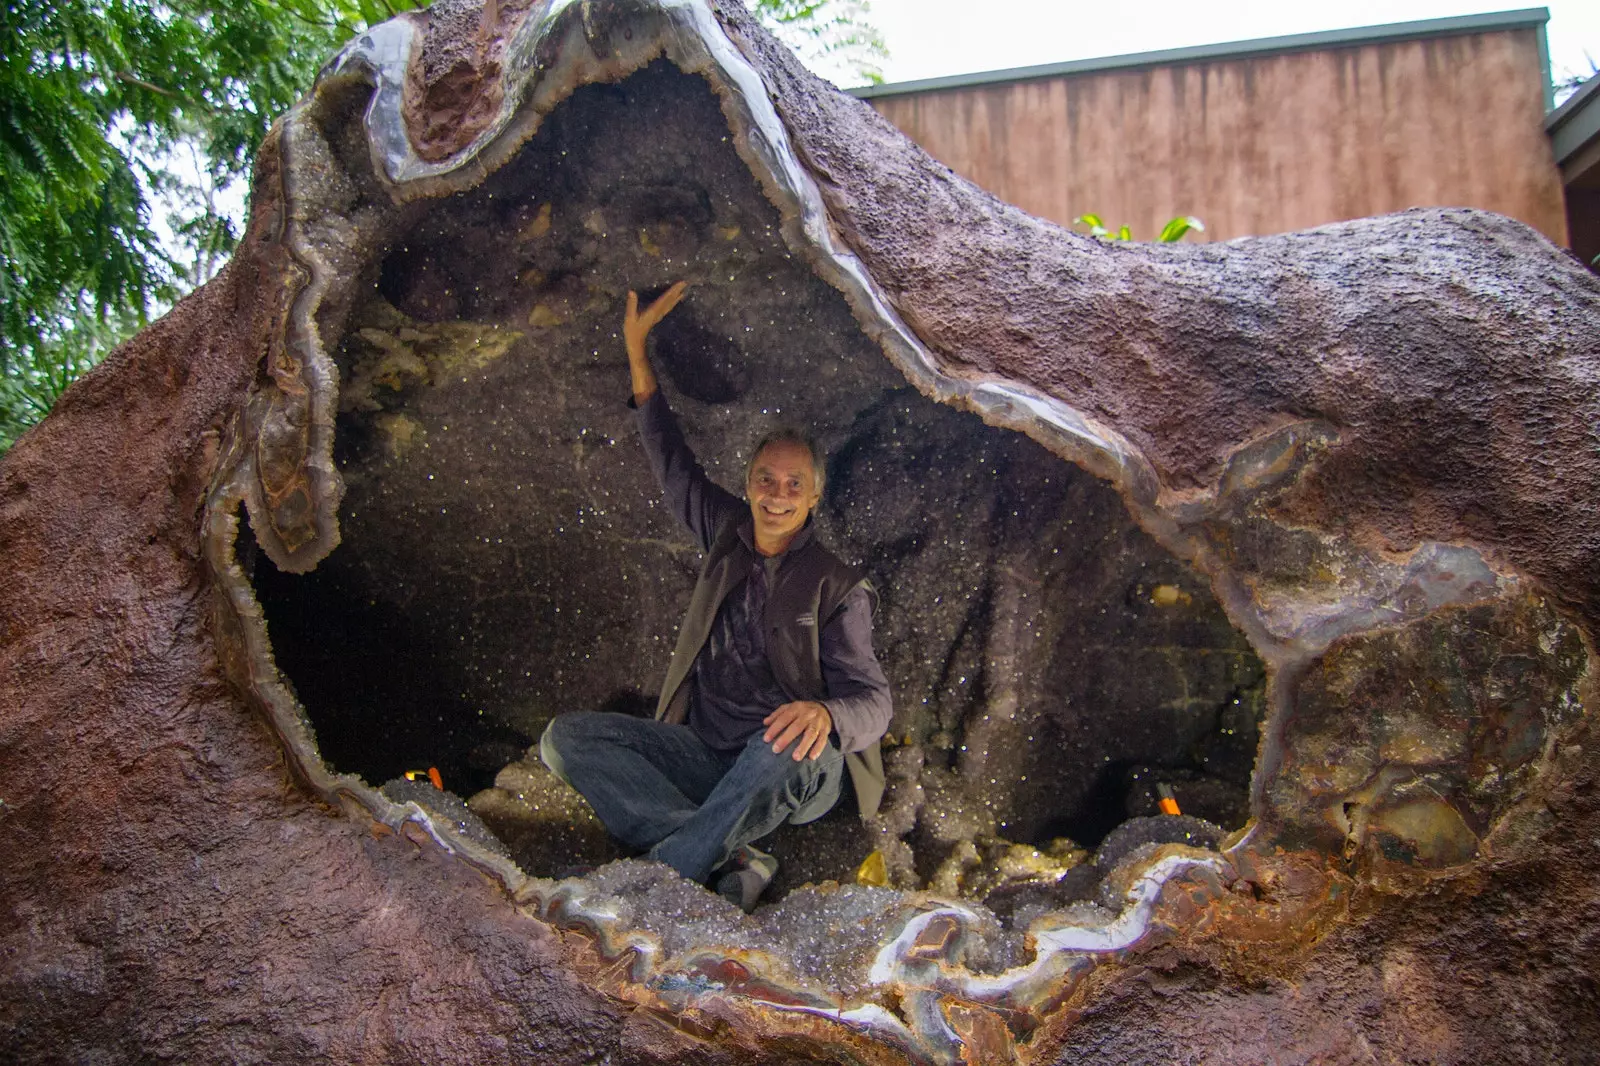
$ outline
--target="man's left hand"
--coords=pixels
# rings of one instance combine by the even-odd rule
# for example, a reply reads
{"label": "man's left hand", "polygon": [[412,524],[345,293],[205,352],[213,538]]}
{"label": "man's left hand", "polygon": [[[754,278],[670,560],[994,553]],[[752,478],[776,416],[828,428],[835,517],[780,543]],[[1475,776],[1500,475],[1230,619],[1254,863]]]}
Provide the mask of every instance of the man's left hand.
{"label": "man's left hand", "polygon": [[798,762],[808,757],[815,760],[826,750],[832,727],[831,715],[823,704],[815,701],[795,701],[783,705],[762,720],[767,727],[763,739],[772,744],[773,753],[781,753],[794,743],[793,759]]}

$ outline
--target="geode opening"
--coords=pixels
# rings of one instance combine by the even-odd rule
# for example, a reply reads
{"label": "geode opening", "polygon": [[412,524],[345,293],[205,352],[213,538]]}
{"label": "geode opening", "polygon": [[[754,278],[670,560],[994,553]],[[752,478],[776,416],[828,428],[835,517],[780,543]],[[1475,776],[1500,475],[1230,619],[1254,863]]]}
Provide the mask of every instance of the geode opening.
{"label": "geode opening", "polygon": [[583,87],[556,107],[516,156],[472,190],[412,208],[350,306],[336,355],[342,385],[333,453],[347,491],[338,514],[343,545],[307,575],[283,573],[262,557],[253,573],[279,667],[295,686],[331,767],[378,783],[430,765],[500,833],[525,871],[540,875],[615,855],[581,804],[548,779],[525,751],[555,713],[617,708],[649,713],[698,557],[661,508],[624,405],[628,378],[617,335],[624,294],[690,278],[690,298],[656,330],[654,361],[692,443],[713,476],[736,488],[747,448],[774,415],[814,427],[831,457],[820,531],[843,556],[866,562],[882,594],[875,638],[897,705],[885,752],[892,785],[879,825],[862,827],[848,801],[820,824],[777,834],[782,890],[808,881],[849,880],[870,851],[883,849],[893,883],[982,898],[1003,883],[1058,874],[1126,817],[1155,814],[1154,784],[1172,783],[1185,810],[1232,829],[1246,821],[1266,670],[1200,578],[1137,528],[1115,491],[1030,440],[924,398],[887,362],[838,294],[784,246],[777,214],[730,143],[725,118],[705,81],[659,61],[616,84]]}

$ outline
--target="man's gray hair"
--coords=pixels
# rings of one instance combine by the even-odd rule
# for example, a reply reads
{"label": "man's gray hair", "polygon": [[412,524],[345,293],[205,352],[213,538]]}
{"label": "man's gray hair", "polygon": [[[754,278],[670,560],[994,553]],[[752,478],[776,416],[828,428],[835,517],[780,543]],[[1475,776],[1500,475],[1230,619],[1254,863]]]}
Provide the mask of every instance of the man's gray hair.
{"label": "man's gray hair", "polygon": [[769,445],[780,443],[792,443],[805,448],[810,456],[814,475],[814,487],[820,497],[826,482],[826,457],[811,435],[796,427],[778,427],[761,438],[750,453],[744,475],[744,483],[748,485],[756,460]]}

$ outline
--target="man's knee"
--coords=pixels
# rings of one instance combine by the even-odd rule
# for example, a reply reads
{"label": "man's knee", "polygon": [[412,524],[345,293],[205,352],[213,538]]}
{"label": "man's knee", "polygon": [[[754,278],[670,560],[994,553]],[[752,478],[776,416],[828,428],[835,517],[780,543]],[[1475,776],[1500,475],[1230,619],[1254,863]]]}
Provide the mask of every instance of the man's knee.
{"label": "man's knee", "polygon": [[819,818],[833,807],[840,797],[842,780],[846,777],[843,758],[836,746],[831,743],[822,755],[808,768],[808,772],[790,783],[790,801],[794,809],[791,820],[794,824],[804,824]]}
{"label": "man's knee", "polygon": [[620,714],[581,711],[558,715],[548,724],[539,741],[540,759],[558,778],[575,787],[568,768],[579,771],[619,748],[633,747],[638,741],[632,735],[640,721]]}
{"label": "man's knee", "polygon": [[842,759],[832,742],[818,759],[794,760],[793,747],[777,753],[772,751],[772,743],[763,741],[761,733],[756,733],[748,743],[741,760],[749,760],[754,773],[782,787],[793,800],[803,802],[815,795],[818,787],[836,774],[842,763]]}
{"label": "man's knee", "polygon": [[540,758],[548,769],[558,778],[571,787],[572,784],[564,768],[563,748],[570,738],[570,720],[576,716],[570,715],[561,715],[551,721],[542,734],[539,743]]}

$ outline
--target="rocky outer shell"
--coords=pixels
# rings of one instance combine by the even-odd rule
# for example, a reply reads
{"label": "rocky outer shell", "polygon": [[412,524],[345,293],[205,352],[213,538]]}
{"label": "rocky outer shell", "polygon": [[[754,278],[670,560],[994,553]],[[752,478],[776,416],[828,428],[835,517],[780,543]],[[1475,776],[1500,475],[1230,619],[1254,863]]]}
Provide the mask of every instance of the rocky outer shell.
{"label": "rocky outer shell", "polygon": [[[904,1062],[916,1049],[869,1044],[826,1022],[805,1025],[732,996],[675,1011],[629,986],[626,962],[532,914],[409,822],[397,828],[313,802],[288,779],[279,742],[226,684],[199,544],[203,502],[289,312],[275,141],[260,155],[252,224],[230,268],[86,377],[0,465],[0,848],[0,1049],[13,1061],[782,1062],[810,1056]],[[1431,540],[1477,544],[1563,605],[1588,639],[1600,617],[1594,433],[1600,294],[1593,279],[1515,223],[1471,213],[1414,213],[1218,248],[1107,249],[1027,218],[953,178],[857,104],[819,86],[730,3],[718,13],[765,79],[841,233],[917,335],[949,363],[997,373],[1072,402],[1139,445],[1176,498],[1211,487],[1237,445],[1308,416],[1333,426],[1339,441],[1279,505],[1287,519],[1376,546]],[[1158,901],[1156,947],[1097,974],[1023,1043],[968,1002],[932,1003],[970,1048],[1029,1061],[1167,1062],[1180,1058],[1383,1061],[1549,1061],[1584,1054],[1599,1038],[1590,976],[1600,967],[1600,896],[1594,888],[1600,761],[1587,717],[1564,740],[1534,796],[1508,816],[1472,873],[1437,882],[1424,870],[1378,883],[1346,872],[1319,851],[1267,857],[1237,850],[1226,876],[1170,886]]]}

